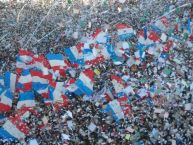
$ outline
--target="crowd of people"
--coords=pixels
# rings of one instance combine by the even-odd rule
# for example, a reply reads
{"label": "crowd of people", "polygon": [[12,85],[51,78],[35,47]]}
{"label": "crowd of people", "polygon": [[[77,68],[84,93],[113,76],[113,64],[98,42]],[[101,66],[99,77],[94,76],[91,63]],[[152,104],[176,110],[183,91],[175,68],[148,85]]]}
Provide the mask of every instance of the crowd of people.
{"label": "crowd of people", "polygon": [[[112,60],[107,60],[100,64],[90,67],[100,71],[100,75],[95,75],[94,90],[94,95],[89,98],[72,94],[69,105],[56,111],[51,107],[47,107],[40,100],[36,108],[40,114],[38,118],[32,115],[26,121],[32,129],[25,139],[12,141],[0,139],[3,144],[28,144],[33,138],[41,145],[53,144],[58,145],[66,144],[73,145],[96,145],[100,144],[119,145],[176,145],[189,145],[193,144],[193,65],[193,47],[184,42],[185,36],[182,30],[174,34],[183,40],[175,41],[176,45],[169,53],[169,58],[164,63],[158,60],[155,56],[145,52],[145,57],[141,63],[137,65],[130,65],[131,62],[127,59],[120,65],[115,65]],[[64,53],[62,48],[73,46],[80,40],[91,34],[99,26],[107,30],[112,36],[112,43],[117,43],[117,39],[113,25],[120,21],[132,25],[136,31],[151,23],[160,16],[175,8],[175,12],[171,14],[170,21],[176,21],[184,18],[188,15],[192,18],[193,11],[192,7],[178,8],[184,2],[183,0],[170,3],[166,1],[152,1],[151,4],[146,1],[131,2],[127,1],[121,2],[117,2],[111,1],[106,1],[97,6],[93,7],[88,4],[80,6],[72,1],[68,1],[67,5],[56,5],[57,9],[52,9],[54,3],[50,6],[41,7],[28,2],[24,7],[24,3],[0,3],[0,15],[2,19],[0,21],[0,67],[0,73],[3,74],[6,70],[15,71],[15,60],[19,49],[21,48],[30,50],[38,54],[45,54],[49,52],[60,53]],[[117,122],[108,112],[104,112],[102,107],[109,102],[102,101],[96,97],[103,88],[112,88],[111,79],[111,74],[116,74],[124,80],[126,86],[131,86],[135,89],[127,94],[128,102],[130,109],[129,114]],[[157,91],[150,101],[146,98],[140,98],[136,95],[136,91],[142,88],[150,89],[156,86]],[[135,37],[129,40],[131,47],[126,58],[132,58],[136,50],[135,46],[137,39]],[[15,111],[14,108],[12,112],[4,113],[7,117],[13,115]],[[65,79],[71,78],[70,73]],[[37,101],[41,97],[37,95]],[[13,104],[15,109],[17,104]],[[46,124],[42,128],[41,124]],[[74,34],[78,34],[77,38]],[[114,96],[115,99],[119,97]],[[181,23],[187,23],[182,21]]]}

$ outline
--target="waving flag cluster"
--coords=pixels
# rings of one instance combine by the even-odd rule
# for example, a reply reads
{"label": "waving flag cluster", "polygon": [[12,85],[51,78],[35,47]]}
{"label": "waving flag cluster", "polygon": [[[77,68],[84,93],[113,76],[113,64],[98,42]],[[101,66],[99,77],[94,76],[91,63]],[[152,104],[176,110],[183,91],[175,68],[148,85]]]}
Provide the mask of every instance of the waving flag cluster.
{"label": "waving flag cluster", "polygon": [[[95,72],[92,70],[94,66],[101,64],[106,61],[112,61],[116,65],[120,65],[127,61],[129,66],[136,64],[140,64],[146,56],[146,52],[157,57],[159,62],[165,62],[168,58],[169,51],[174,47],[173,39],[169,39],[164,31],[167,31],[171,25],[169,21],[166,17],[163,17],[154,23],[155,28],[159,31],[146,27],[137,34],[136,34],[133,28],[127,24],[120,23],[115,25],[120,45],[114,43],[110,41],[111,37],[109,36],[108,32],[98,28],[90,37],[89,41],[81,42],[74,46],[66,48],[64,48],[64,54],[55,54],[51,53],[43,55],[37,55],[28,50],[19,50],[19,51],[16,61],[16,74],[7,71],[0,79],[0,113],[9,112],[12,107],[12,103],[15,98],[18,101],[17,106],[18,109],[25,107],[29,108],[33,108],[37,105],[36,93],[46,105],[51,104],[56,110],[61,107],[66,107],[69,103],[69,97],[71,97],[75,94],[81,96],[92,97],[94,91],[95,79],[94,81]],[[125,83],[120,76],[115,75],[111,75],[112,88],[106,88],[98,94],[99,100],[103,103],[107,103],[104,109],[106,112],[112,114],[113,118],[117,121],[123,118],[131,113],[131,107],[129,104],[129,95],[134,94],[140,99],[148,95],[148,90],[142,88],[135,90],[130,86],[125,87]],[[15,139],[24,138],[29,131],[29,128],[20,120],[18,125],[13,118],[9,118],[0,130],[0,137],[5,138],[10,138]],[[137,44],[129,43],[130,39],[136,35],[137,40]],[[74,75],[70,74],[73,77],[69,79],[67,76],[71,70],[75,71]],[[188,30],[191,34],[191,23],[189,18],[188,23]],[[132,57],[130,48],[137,48]],[[64,79],[66,81],[60,81]],[[151,102],[151,98],[150,100],[147,102]],[[114,87],[114,92],[112,91]]]}

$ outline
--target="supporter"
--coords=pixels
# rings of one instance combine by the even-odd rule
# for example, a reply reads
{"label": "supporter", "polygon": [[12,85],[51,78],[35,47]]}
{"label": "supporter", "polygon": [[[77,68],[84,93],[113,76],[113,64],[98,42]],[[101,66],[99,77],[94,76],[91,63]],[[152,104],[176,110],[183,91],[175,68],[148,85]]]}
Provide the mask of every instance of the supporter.
{"label": "supporter", "polygon": [[[130,107],[129,113],[122,119],[118,121],[114,120],[112,112],[104,112],[104,107],[110,102],[106,100],[104,102],[97,98],[96,100],[83,96],[79,96],[72,93],[70,99],[69,105],[58,110],[53,107],[47,107],[43,102],[38,94],[35,94],[37,103],[35,108],[41,116],[37,117],[32,114],[25,122],[30,126],[30,133],[22,140],[11,140],[1,139],[0,143],[7,144],[28,144],[32,139],[36,139],[38,143],[42,145],[53,144],[67,144],[92,145],[105,144],[118,145],[125,144],[139,145],[146,144],[164,145],[174,144],[178,145],[185,144],[189,145],[193,144],[193,129],[192,108],[187,109],[185,105],[192,104],[193,100],[192,96],[193,92],[192,46],[182,42],[184,40],[175,40],[176,47],[168,53],[170,58],[165,61],[160,60],[156,53],[162,53],[161,47],[154,55],[149,49],[145,53],[145,58],[135,58],[135,53],[137,49],[135,44],[139,41],[137,37],[125,40],[130,42],[131,48],[129,48],[124,57],[124,62],[120,65],[116,65],[112,59],[106,60],[100,64],[92,65],[91,70],[96,69],[100,71],[100,75],[95,75],[93,98],[100,96],[101,90],[106,87],[114,96],[114,100],[118,99],[114,92],[117,90],[112,86],[111,74],[116,75],[123,79],[126,86],[132,86],[132,91],[127,93],[128,102],[127,103]],[[110,43],[115,44],[119,41],[114,25],[120,22],[125,22],[132,26],[137,31],[146,25],[150,25],[162,14],[166,14],[171,10],[180,6],[180,1],[177,3],[170,3],[166,1],[153,1],[150,3],[143,1],[134,1],[131,3],[126,0],[123,5],[118,0],[115,4],[111,1],[94,7],[78,5],[78,13],[75,8],[76,4],[72,6],[70,0],[68,4],[69,11],[62,5],[57,5],[49,15],[49,11],[54,4],[44,7],[28,2],[26,6],[22,3],[15,3],[10,6],[10,3],[0,3],[1,8],[0,11],[1,18],[0,23],[0,37],[0,44],[1,48],[0,59],[0,74],[9,71],[14,72],[16,67],[15,62],[18,51],[21,48],[33,51],[36,54],[58,53],[64,54],[63,49],[67,47],[75,46],[79,39],[83,41],[87,41],[87,35],[91,35],[97,27],[107,28],[112,37]],[[185,7],[173,14],[169,17],[172,24],[179,19],[179,27],[186,24],[188,16],[192,17],[192,10]],[[13,116],[17,110],[17,97],[13,103],[12,112],[1,114],[6,117]],[[181,37],[186,40],[184,26],[182,29],[176,30],[175,35]],[[141,97],[139,91],[144,89],[149,91],[147,95]],[[70,72],[65,79],[58,78],[58,81],[66,81],[72,78]],[[78,78],[82,68],[77,68],[74,79]],[[73,37],[74,32],[78,32],[78,38]],[[135,62],[130,65],[132,61],[136,61],[140,59],[140,65]],[[167,35],[172,37],[168,29]],[[6,122],[3,119],[1,127]]]}

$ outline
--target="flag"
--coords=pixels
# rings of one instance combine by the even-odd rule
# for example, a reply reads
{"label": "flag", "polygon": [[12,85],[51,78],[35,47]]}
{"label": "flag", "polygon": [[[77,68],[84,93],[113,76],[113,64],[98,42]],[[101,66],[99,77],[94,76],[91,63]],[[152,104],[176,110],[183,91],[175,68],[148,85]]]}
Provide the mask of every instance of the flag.
{"label": "flag", "polygon": [[110,59],[111,55],[112,55],[109,51],[113,49],[113,46],[110,44],[106,44],[105,47],[101,46],[102,50],[101,48],[101,53],[104,57],[106,60]]}
{"label": "flag", "polygon": [[123,60],[124,62],[123,58],[116,55],[117,56],[112,56],[112,58],[111,58],[114,64],[115,65],[119,65],[123,64]]}
{"label": "flag", "polygon": [[150,24],[150,29],[155,32],[159,34],[163,33],[162,32],[158,27],[153,24],[151,26]]}
{"label": "flag", "polygon": [[49,87],[48,89],[49,93],[49,97],[53,104],[55,109],[57,110],[61,107],[65,107],[67,106],[69,101],[68,99],[69,98],[65,96],[64,93],[64,83],[62,82],[51,82]]}
{"label": "flag", "polygon": [[11,93],[10,89],[7,89],[3,91],[0,95],[0,112],[6,112],[10,111],[12,107],[13,97],[12,93]]}
{"label": "flag", "polygon": [[4,83],[4,79],[1,75],[0,78],[0,86],[4,86],[5,84]]}
{"label": "flag", "polygon": [[4,91],[5,87],[1,85],[0,86],[0,94]]}
{"label": "flag", "polygon": [[49,97],[48,90],[49,84],[48,86],[44,88],[42,86],[41,89],[36,90],[36,92],[42,96],[44,100],[45,99],[48,99]]}
{"label": "flag", "polygon": [[137,92],[137,96],[138,94],[141,98],[147,96],[147,90],[143,88],[141,90],[140,88]]}
{"label": "flag", "polygon": [[51,67],[54,69],[54,68],[58,68],[62,67],[63,68],[68,66],[65,64],[64,57],[62,54],[47,54],[46,56],[49,62]]}
{"label": "flag", "polygon": [[83,55],[82,51],[82,47],[85,45],[81,43],[76,44],[78,45],[68,48],[64,48],[64,52],[65,54],[68,58],[70,62],[74,64],[83,65],[84,63]]}
{"label": "flag", "polygon": [[138,41],[137,48],[147,48],[152,46],[156,44],[154,43],[159,43],[160,41],[160,37],[157,33],[152,31],[148,32],[147,33],[147,39],[144,38],[144,31],[140,31],[138,35]]}
{"label": "flag", "polygon": [[105,61],[105,57],[101,54],[99,54],[96,52],[96,48],[94,47],[95,48],[90,49],[92,48],[85,48],[83,51],[84,57],[84,61],[86,65],[96,65],[101,63]]}
{"label": "flag", "polygon": [[61,95],[62,96],[63,95],[64,83],[65,82],[57,82],[54,81],[50,82],[48,90],[49,92],[49,97],[53,102],[53,103],[62,101]]}
{"label": "flag", "polygon": [[106,50],[102,52],[105,59],[110,59],[110,57],[115,65],[119,65],[123,63],[123,60],[121,55],[120,57],[116,54],[115,47],[115,46],[111,44],[106,44]]}
{"label": "flag", "polygon": [[33,92],[31,91],[27,91],[29,92],[19,93],[18,97],[19,96],[18,102],[17,105],[18,110],[19,109],[23,107],[23,106],[28,107],[35,107],[35,97]]}
{"label": "flag", "polygon": [[0,114],[0,124],[3,124],[7,119],[6,115],[4,114]]}
{"label": "flag", "polygon": [[52,81],[52,76],[51,74],[45,75],[44,76],[43,72],[36,70],[31,70],[30,73],[32,77],[32,88],[35,90],[39,90],[43,89],[47,87],[50,81]]}
{"label": "flag", "polygon": [[169,52],[173,45],[173,41],[172,40],[168,40],[164,46],[163,47],[163,52]]}
{"label": "flag", "polygon": [[34,91],[41,96],[41,100],[43,101],[45,99],[49,99],[49,95],[48,90],[49,85],[45,85],[41,86],[41,88],[38,88],[35,90]]}
{"label": "flag", "polygon": [[65,86],[66,90],[65,94],[68,96],[72,94],[70,93],[73,93],[77,95],[78,96],[84,95],[83,94],[83,93],[78,87],[75,83],[77,81],[74,79],[69,79],[66,84]]}
{"label": "flag", "polygon": [[57,102],[55,102],[54,106],[55,110],[59,110],[60,108],[67,107],[69,103],[69,98],[67,96],[63,95],[61,96],[62,100],[63,101]]}
{"label": "flag", "polygon": [[119,120],[124,118],[124,114],[121,107],[119,102],[116,100],[114,100],[110,102],[105,106],[104,111],[107,113],[111,114],[113,119],[116,121],[120,121]]}
{"label": "flag", "polygon": [[115,27],[117,30],[118,35],[120,40],[123,41],[127,39],[132,37],[133,35],[134,37],[134,31],[132,27],[126,24],[118,23],[120,24],[116,24]]}
{"label": "flag", "polygon": [[113,100],[114,98],[113,94],[112,93],[109,89],[106,89],[105,93],[104,93],[103,97],[105,100],[105,102],[109,102]]}
{"label": "flag", "polygon": [[131,114],[131,106],[129,105],[129,101],[127,97],[128,96],[124,96],[117,99],[118,103],[119,102],[123,112],[126,117],[128,115]]}
{"label": "flag", "polygon": [[160,37],[156,32],[152,31],[150,31],[148,35],[148,39],[153,40],[151,41],[159,43],[160,41]]}
{"label": "flag", "polygon": [[17,86],[18,91],[22,91],[20,90],[24,91],[28,91],[32,89],[32,78],[30,72],[30,70],[28,69],[24,69],[21,74],[19,78],[18,77]]}
{"label": "flag", "polygon": [[145,53],[144,48],[139,48],[134,54],[136,59],[140,59],[138,60],[145,58]]}
{"label": "flag", "polygon": [[81,72],[79,77],[75,84],[77,85],[80,90],[88,96],[92,95],[93,91],[94,79],[94,71],[90,69],[87,69]]}
{"label": "flag", "polygon": [[109,102],[113,100],[114,98],[113,94],[112,93],[108,87],[108,89],[105,87],[102,88],[102,89],[95,94],[93,95],[92,100],[95,101],[104,103],[105,102]]}
{"label": "flag", "polygon": [[134,91],[132,86],[129,85],[126,87],[125,88],[123,91],[125,94],[126,92],[126,96],[127,95],[131,94],[129,93],[134,94]]}
{"label": "flag", "polygon": [[66,73],[65,72],[68,66],[68,64],[67,60],[65,60],[63,55],[61,54],[47,54],[46,56],[50,64],[50,65],[54,72],[57,72],[58,71],[61,76],[65,77],[66,75]]}
{"label": "flag", "polygon": [[[117,45],[115,49],[115,51],[116,55],[120,57],[124,57],[125,52],[126,52],[125,47],[124,49],[123,47],[124,43],[123,45],[123,41],[122,43],[117,43]],[[126,41],[125,43],[128,45],[128,44]],[[126,48],[127,50],[129,47]]]}
{"label": "flag", "polygon": [[13,94],[15,91],[17,79],[17,75],[10,72],[6,72],[4,75],[4,84],[7,89],[11,88],[10,89]]}
{"label": "flag", "polygon": [[108,34],[100,29],[98,27],[96,30],[92,35],[92,41],[93,39],[95,44],[95,42],[98,43],[106,43],[108,39]]}
{"label": "flag", "polygon": [[115,46],[113,44],[107,43],[109,44],[106,44],[107,55],[111,57],[114,56],[116,56],[115,50]]}
{"label": "flag", "polygon": [[164,31],[164,32],[168,30],[170,26],[170,23],[168,19],[164,16],[162,17],[158,20],[156,21],[154,25],[156,26],[154,27],[156,27],[162,31]]}
{"label": "flag", "polygon": [[19,50],[18,57],[18,59],[22,62],[26,63],[27,64],[31,63],[33,60],[34,53],[30,51],[26,50],[21,50],[23,49]]}
{"label": "flag", "polygon": [[120,77],[115,75],[111,75],[112,84],[113,84],[115,91],[116,94],[121,93],[124,88],[124,82]]}
{"label": "flag", "polygon": [[33,67],[34,61],[34,53],[30,51],[26,50],[21,50],[23,49],[19,50],[18,55],[16,58],[16,69],[17,73],[21,74],[19,73],[21,73],[23,69],[29,69]]}

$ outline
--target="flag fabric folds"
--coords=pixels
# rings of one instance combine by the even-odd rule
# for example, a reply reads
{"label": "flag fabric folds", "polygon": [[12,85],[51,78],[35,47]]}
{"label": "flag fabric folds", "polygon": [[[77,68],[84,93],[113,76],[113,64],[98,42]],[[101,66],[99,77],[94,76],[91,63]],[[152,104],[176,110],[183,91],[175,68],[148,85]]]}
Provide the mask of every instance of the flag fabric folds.
{"label": "flag fabric folds", "polygon": [[68,80],[68,81],[65,86],[66,92],[64,93],[68,96],[72,94],[70,93],[73,93],[79,96],[83,95],[83,93],[78,87],[75,83],[77,81],[75,79],[72,79]]}
{"label": "flag fabric folds", "polygon": [[19,93],[18,97],[19,95],[19,97],[17,105],[18,110],[19,109],[25,106],[26,107],[35,107],[35,103],[36,105],[35,101],[35,97],[33,92],[32,91],[28,91],[28,92]]}
{"label": "flag fabric folds", "polygon": [[68,65],[68,64],[67,60],[65,60],[63,55],[61,54],[48,54],[46,55],[48,62],[49,60],[49,63],[54,72],[58,72],[60,75],[60,76],[65,77],[66,75],[65,70],[67,69]]}
{"label": "flag fabric folds", "polygon": [[45,89],[48,85],[51,80],[52,82],[52,76],[51,74],[45,75],[44,76],[43,72],[36,70],[31,70],[30,72],[32,79],[32,88],[35,90],[40,90]]}
{"label": "flag fabric folds", "polygon": [[17,79],[17,75],[10,72],[6,72],[4,75],[4,83],[5,87],[9,89],[10,87],[11,92],[14,93],[15,91]]}
{"label": "flag fabric folds", "polygon": [[4,77],[0,76],[0,86],[4,86],[5,85],[4,81]]}
{"label": "flag fabric folds", "polygon": [[0,98],[0,112],[7,112],[11,110],[12,106],[13,99],[13,95],[11,91],[9,90],[11,89],[8,89],[4,90],[2,93],[1,91]]}
{"label": "flag fabric folds", "polygon": [[30,70],[28,69],[24,69],[18,79],[17,83],[17,87],[18,91],[25,91],[23,92],[27,91],[30,91],[32,88],[32,78],[30,72]]}
{"label": "flag fabric folds", "polygon": [[21,74],[19,73],[21,73],[23,69],[29,69],[33,68],[34,60],[34,53],[30,51],[26,50],[24,50],[20,49],[17,57],[16,58],[16,69],[17,73]]}

